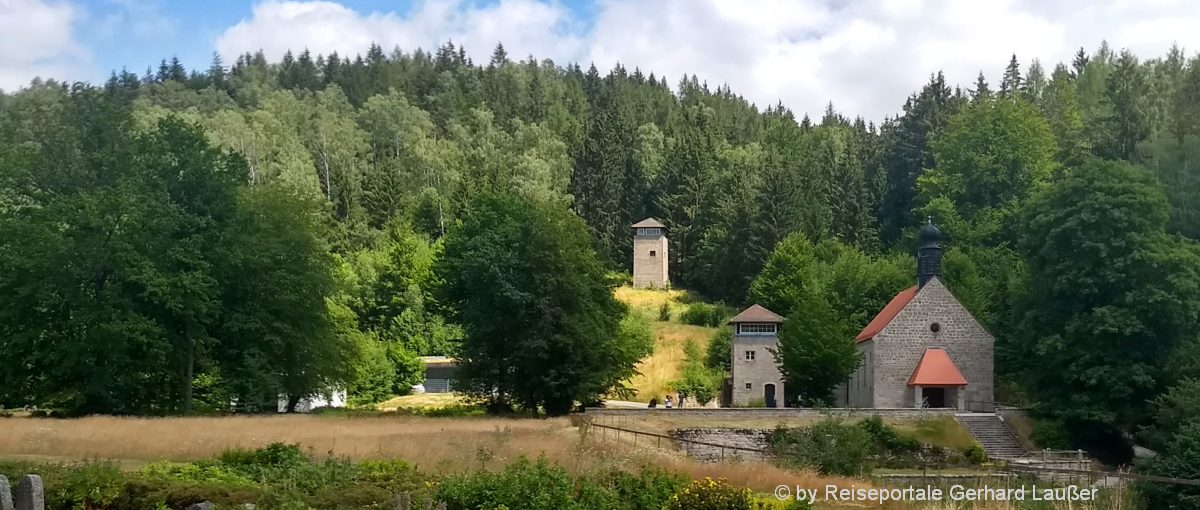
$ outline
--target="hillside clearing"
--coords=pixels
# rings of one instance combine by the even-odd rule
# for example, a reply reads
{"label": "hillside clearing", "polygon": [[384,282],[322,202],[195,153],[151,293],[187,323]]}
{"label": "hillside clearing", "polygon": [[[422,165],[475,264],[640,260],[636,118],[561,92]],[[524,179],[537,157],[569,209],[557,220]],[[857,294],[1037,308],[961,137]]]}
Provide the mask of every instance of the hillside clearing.
{"label": "hillside clearing", "polygon": [[[639,373],[625,383],[637,392],[630,400],[648,403],[652,397],[660,399],[669,392],[669,384],[680,377],[680,370],[684,357],[684,346],[688,340],[693,340],[704,353],[716,328],[688,325],[679,321],[679,316],[688,306],[684,303],[696,299],[689,292],[680,290],[665,290],[637,289],[630,287],[620,287],[615,290],[616,298],[627,304],[635,312],[643,314],[650,320],[655,342],[653,353],[637,365]],[[671,321],[659,321],[659,312],[664,303],[671,309]]]}

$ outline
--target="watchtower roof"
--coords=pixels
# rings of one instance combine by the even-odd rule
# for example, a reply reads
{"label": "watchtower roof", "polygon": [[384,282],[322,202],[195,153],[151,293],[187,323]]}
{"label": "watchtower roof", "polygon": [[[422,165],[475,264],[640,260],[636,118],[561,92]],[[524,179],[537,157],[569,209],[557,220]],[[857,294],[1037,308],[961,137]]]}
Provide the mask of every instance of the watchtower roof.
{"label": "watchtower roof", "polygon": [[728,321],[730,324],[743,323],[783,323],[783,317],[758,304],[754,304]]}
{"label": "watchtower roof", "polygon": [[641,221],[631,225],[631,228],[666,228],[666,226],[654,218],[648,218]]}

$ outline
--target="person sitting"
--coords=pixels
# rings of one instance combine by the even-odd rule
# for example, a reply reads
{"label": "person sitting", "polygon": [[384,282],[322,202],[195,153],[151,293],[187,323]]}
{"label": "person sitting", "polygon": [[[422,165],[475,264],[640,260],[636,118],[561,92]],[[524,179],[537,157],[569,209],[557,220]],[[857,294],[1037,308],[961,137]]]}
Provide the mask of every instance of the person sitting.
{"label": "person sitting", "polygon": [[665,398],[665,408],[667,409],[671,409],[672,407],[672,397],[668,394]]}
{"label": "person sitting", "polygon": [[656,408],[658,403],[658,401],[657,397],[650,399],[648,406],[650,408]]}

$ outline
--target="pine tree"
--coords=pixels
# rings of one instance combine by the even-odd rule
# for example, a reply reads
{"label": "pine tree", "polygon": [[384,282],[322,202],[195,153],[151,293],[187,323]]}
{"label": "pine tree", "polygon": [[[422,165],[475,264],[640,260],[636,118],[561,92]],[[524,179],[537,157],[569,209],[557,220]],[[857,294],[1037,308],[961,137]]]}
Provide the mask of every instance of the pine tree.
{"label": "pine tree", "polygon": [[991,98],[991,92],[988,84],[981,70],[976,80],[975,88],[970,91],[972,102],[977,102],[986,101]]}
{"label": "pine tree", "polygon": [[1071,77],[1076,78],[1082,74],[1089,62],[1089,58],[1084,48],[1080,47],[1074,56],[1072,62],[1072,72]]}
{"label": "pine tree", "polygon": [[1022,80],[1019,67],[1019,63],[1015,54],[1013,54],[1002,78],[1000,87],[999,96],[1003,98],[1015,98],[1018,92],[1022,87]]}

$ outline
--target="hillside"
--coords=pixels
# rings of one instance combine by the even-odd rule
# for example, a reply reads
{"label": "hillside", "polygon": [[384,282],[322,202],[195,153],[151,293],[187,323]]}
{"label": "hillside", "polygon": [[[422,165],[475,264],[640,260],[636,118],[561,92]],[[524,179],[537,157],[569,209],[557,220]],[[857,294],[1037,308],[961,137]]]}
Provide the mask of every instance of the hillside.
{"label": "hillside", "polygon": [[[711,338],[718,329],[684,324],[678,318],[694,298],[689,292],[682,290],[656,290],[621,287],[614,292],[617,299],[629,305],[632,310],[650,319],[655,340],[654,352],[637,366],[640,373],[626,382],[628,386],[638,391],[634,401],[647,402],[654,397],[661,397],[666,394],[669,383],[680,376],[680,368],[684,358],[684,345],[690,338],[705,352]],[[671,321],[659,321],[659,310],[665,302],[671,308]]]}

